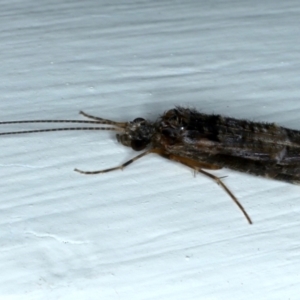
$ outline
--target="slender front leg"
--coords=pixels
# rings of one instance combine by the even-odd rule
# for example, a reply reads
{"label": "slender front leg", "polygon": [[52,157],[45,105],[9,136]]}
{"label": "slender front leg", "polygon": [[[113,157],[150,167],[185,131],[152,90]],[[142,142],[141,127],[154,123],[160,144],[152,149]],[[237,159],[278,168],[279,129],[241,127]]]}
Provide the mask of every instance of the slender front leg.
{"label": "slender front leg", "polygon": [[81,111],[78,113],[86,117],[87,118],[99,121],[105,120],[105,119],[98,117],[93,116],[86,113],[82,111]]}
{"label": "slender front leg", "polygon": [[122,170],[127,166],[134,162],[135,161],[152,152],[152,149],[149,150],[144,152],[140,154],[126,162],[121,165],[111,168],[103,170],[93,171],[83,171],[76,168],[75,167],[74,171],[81,173],[81,174],[92,175],[98,174],[105,173],[117,170]]}

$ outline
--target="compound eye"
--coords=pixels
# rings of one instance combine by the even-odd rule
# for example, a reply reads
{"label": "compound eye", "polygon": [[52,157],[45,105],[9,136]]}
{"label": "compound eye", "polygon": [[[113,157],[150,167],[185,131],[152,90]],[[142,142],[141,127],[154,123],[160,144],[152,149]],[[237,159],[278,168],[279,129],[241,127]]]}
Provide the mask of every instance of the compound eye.
{"label": "compound eye", "polygon": [[144,140],[132,140],[131,143],[131,148],[136,151],[140,151],[144,149],[145,149],[149,142],[150,141]]}
{"label": "compound eye", "polygon": [[177,117],[178,113],[178,110],[176,109],[172,109],[168,111],[167,111],[165,115],[167,116],[165,117],[171,118],[172,118],[172,119]]}
{"label": "compound eye", "polygon": [[132,121],[135,123],[141,123],[145,121],[145,119],[141,118],[137,118]]}

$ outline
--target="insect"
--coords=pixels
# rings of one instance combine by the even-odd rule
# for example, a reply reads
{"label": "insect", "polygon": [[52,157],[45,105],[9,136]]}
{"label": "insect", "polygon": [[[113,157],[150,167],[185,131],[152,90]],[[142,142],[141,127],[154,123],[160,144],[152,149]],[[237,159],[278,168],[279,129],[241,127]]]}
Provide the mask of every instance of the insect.
{"label": "insect", "polygon": [[73,169],[77,172],[84,174],[99,174],[122,169],[139,159],[151,153],[157,154],[170,160],[178,162],[210,178],[220,185],[238,206],[250,224],[252,224],[251,219],[241,204],[220,178],[208,172],[207,170],[217,170],[223,167],[242,172],[296,184],[300,184],[300,131],[284,128],[271,123],[265,123],[253,122],[215,115],[205,114],[189,108],[177,107],[167,111],[154,122],[149,121],[142,118],[137,118],[130,122],[117,122],[89,115],[81,111],[80,114],[90,120],[36,120],[0,122],[0,125],[11,124],[38,123],[78,123],[100,125],[109,125],[104,127],[78,127],[43,129],[22,131],[2,132],[0,135],[9,135],[44,132],[75,130],[111,130],[117,132],[116,136],[118,141],[125,146],[131,147],[135,151],[144,151],[121,165],[109,169],[94,171],[85,171]]}

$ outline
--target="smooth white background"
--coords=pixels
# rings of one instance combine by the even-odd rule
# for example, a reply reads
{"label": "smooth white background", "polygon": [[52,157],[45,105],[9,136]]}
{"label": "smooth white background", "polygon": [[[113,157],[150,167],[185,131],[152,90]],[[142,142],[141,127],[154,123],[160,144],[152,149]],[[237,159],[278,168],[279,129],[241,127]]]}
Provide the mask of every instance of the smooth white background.
{"label": "smooth white background", "polygon": [[[108,168],[126,161],[137,153],[118,144],[113,133],[80,131],[0,137],[0,299],[9,299],[282,299],[299,299],[300,273],[300,187],[225,170],[216,172],[239,199],[254,221],[251,227],[226,193],[214,183],[200,175],[194,176],[188,168],[151,154],[122,171],[94,176],[83,176],[72,171],[74,167],[89,170]],[[164,111],[178,105],[193,107],[207,113],[221,113],[232,117],[271,122],[300,130],[300,38],[299,33],[300,1],[95,1],[1,1],[0,22],[0,53],[1,61],[0,84],[0,120],[51,119],[83,119],[78,114],[79,109],[102,117],[123,121],[143,117],[153,120]],[[50,126],[30,125],[1,126],[0,131],[42,128]]]}

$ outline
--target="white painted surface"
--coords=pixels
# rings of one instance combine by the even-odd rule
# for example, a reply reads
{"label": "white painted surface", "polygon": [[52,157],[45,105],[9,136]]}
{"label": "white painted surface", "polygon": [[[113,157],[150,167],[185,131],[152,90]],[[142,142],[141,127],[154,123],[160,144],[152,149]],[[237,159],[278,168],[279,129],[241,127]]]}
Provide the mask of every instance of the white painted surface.
{"label": "white painted surface", "polygon": [[[0,299],[273,299],[299,299],[300,270],[300,187],[258,178],[225,170],[215,173],[227,177],[224,181],[241,201],[253,219],[255,225],[249,226],[240,212],[221,188],[198,174],[195,179],[187,168],[152,155],[119,172],[94,176],[84,176],[73,172],[74,166],[88,171],[114,166],[131,158],[136,153],[117,144],[113,134],[105,132],[65,132],[20,136],[2,137],[0,144],[0,260],[1,266]],[[0,14],[1,96],[0,104],[1,120],[80,118],[77,114],[81,109],[89,113],[117,120],[129,120],[139,117],[154,119],[165,110],[177,105],[191,106],[208,113],[222,113],[230,116],[260,121],[275,121],[283,126],[300,129],[300,78],[299,74],[300,48],[299,24],[300,6],[298,1],[152,1],[55,1],[45,3],[38,1],[2,1]],[[2,127],[0,131],[24,129],[20,125]]]}

